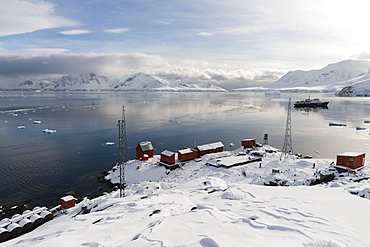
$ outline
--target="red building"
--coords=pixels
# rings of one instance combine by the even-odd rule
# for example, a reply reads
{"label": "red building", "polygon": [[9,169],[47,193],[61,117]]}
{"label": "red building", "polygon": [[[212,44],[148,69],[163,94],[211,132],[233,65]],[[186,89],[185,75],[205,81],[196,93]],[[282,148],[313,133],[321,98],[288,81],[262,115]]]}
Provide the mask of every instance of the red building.
{"label": "red building", "polygon": [[245,139],[241,141],[241,145],[245,148],[251,148],[255,146],[256,146],[256,140],[254,139]]}
{"label": "red building", "polygon": [[75,206],[75,198],[73,196],[70,195],[60,198],[60,204],[62,208],[67,209]]}
{"label": "red building", "polygon": [[351,152],[344,152],[346,153],[339,154],[337,155],[337,159],[336,166],[349,168],[352,169],[357,169],[363,167],[365,162],[365,153]]}
{"label": "red building", "polygon": [[154,153],[154,149],[151,142],[149,141],[143,141],[138,144],[136,148],[136,157],[137,159],[141,159],[142,158],[144,154],[148,155],[148,159],[149,158],[153,157]]}
{"label": "red building", "polygon": [[161,157],[160,161],[163,162],[167,163],[168,164],[174,164],[175,162],[175,153],[167,150],[166,150],[161,153]]}
{"label": "red building", "polygon": [[196,148],[198,151],[198,156],[202,156],[206,154],[213,153],[222,152],[224,146],[222,142],[215,142],[217,143],[212,143],[199,146],[196,147]]}
{"label": "red building", "polygon": [[178,160],[181,161],[185,161],[194,159],[198,157],[198,150],[191,149],[189,148],[184,148],[186,149],[179,150],[178,153]]}

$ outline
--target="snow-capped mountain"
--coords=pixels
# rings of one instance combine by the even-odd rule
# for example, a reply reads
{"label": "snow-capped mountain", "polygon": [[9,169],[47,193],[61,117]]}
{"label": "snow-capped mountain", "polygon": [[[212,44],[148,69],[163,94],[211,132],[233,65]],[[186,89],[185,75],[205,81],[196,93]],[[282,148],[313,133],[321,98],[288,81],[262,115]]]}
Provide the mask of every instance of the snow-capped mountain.
{"label": "snow-capped mountain", "polygon": [[171,90],[171,88],[170,83],[158,77],[142,73],[138,73],[133,75],[121,82],[119,82],[113,87],[116,89],[137,90],[151,90],[149,89],[155,90],[166,89]]}
{"label": "snow-capped mountain", "polygon": [[351,96],[349,97],[356,96],[370,96],[370,73],[368,73],[364,75],[356,78],[353,80],[352,80],[350,85],[343,88],[338,94],[338,96]]}
{"label": "snow-capped mountain", "polygon": [[83,89],[104,89],[109,88],[113,86],[111,80],[104,76],[99,75],[92,73],[88,73],[90,74],[76,75],[70,76],[72,75],[63,76],[58,80],[53,82],[52,85],[56,88],[62,88]]}
{"label": "snow-capped mountain", "polygon": [[370,65],[370,61],[350,60],[347,60],[336,63],[330,64],[322,69],[318,70],[304,71],[299,70],[297,71],[291,71],[278,80],[270,84],[264,86],[263,88],[289,90],[303,90],[332,91],[339,91],[343,88],[352,84],[369,73]]}
{"label": "snow-capped mountain", "polygon": [[24,88],[54,90],[107,90],[152,91],[226,91],[225,89],[211,84],[187,84],[176,81],[173,83],[152,75],[141,73],[135,74],[129,77],[112,79],[92,73],[89,74],[79,75],[71,75],[63,76],[56,81],[50,82],[35,82],[28,80],[21,83],[18,87]]}
{"label": "snow-capped mountain", "polygon": [[167,81],[156,76],[151,75],[143,73],[138,73],[131,76],[123,81],[117,83],[114,88],[120,90],[137,90],[160,91],[227,91],[220,87],[213,85],[209,83],[197,84],[186,84],[179,81],[171,82]]}
{"label": "snow-capped mountain", "polygon": [[69,75],[63,76],[59,79],[55,81],[49,82],[34,82],[30,80],[27,80],[19,84],[19,86],[25,88],[40,89],[61,90],[65,89],[78,90],[92,90],[107,89],[113,86],[111,80],[104,76],[98,75],[94,73],[88,73],[90,74],[73,75]]}

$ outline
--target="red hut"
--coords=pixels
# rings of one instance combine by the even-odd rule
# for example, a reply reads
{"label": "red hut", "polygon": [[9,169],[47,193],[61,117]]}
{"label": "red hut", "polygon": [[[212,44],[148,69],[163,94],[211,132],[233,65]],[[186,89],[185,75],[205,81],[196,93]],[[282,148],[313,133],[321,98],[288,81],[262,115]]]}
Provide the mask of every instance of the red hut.
{"label": "red hut", "polygon": [[337,155],[337,159],[336,166],[341,167],[343,167],[351,169],[357,169],[363,167],[365,162],[365,153],[351,152],[344,152],[346,153],[339,154]]}
{"label": "red hut", "polygon": [[222,152],[224,146],[222,142],[215,142],[217,143],[212,143],[199,146],[196,147],[196,148],[198,151],[198,156],[202,156],[206,154],[213,153]]}
{"label": "red hut", "polygon": [[60,204],[62,208],[67,209],[75,206],[75,198],[73,196],[70,195],[60,198]]}
{"label": "red hut", "polygon": [[241,141],[241,145],[245,148],[251,148],[255,146],[256,146],[256,140],[254,139],[244,139]]}
{"label": "red hut", "polygon": [[138,144],[136,148],[136,158],[138,159],[142,158],[144,154],[147,154],[149,159],[150,158],[153,157],[154,153],[154,149],[151,142],[149,141],[143,141]]}
{"label": "red hut", "polygon": [[189,148],[184,148],[186,149],[179,150],[178,153],[178,160],[181,161],[185,161],[194,159],[198,157],[198,150],[191,149]]}
{"label": "red hut", "polygon": [[174,164],[175,162],[175,153],[167,150],[166,150],[161,153],[161,160],[160,158],[161,162],[163,162],[169,164]]}

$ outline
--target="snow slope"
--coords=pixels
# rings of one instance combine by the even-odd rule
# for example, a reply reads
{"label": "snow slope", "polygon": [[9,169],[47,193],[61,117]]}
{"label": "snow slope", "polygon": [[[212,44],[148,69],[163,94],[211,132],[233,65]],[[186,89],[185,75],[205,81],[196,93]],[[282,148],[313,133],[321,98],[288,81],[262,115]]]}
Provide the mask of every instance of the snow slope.
{"label": "snow slope", "polygon": [[349,97],[356,96],[370,96],[370,73],[368,73],[364,75],[356,78],[351,81],[350,85],[345,87],[340,91],[339,90],[338,96],[351,96]]}
{"label": "snow slope", "polygon": [[22,82],[19,86],[24,88],[41,89],[48,89],[61,90],[65,89],[76,90],[96,90],[105,89],[109,88],[113,86],[111,80],[106,77],[98,75],[93,73],[77,75],[69,75],[63,76],[59,79],[55,81],[51,82],[42,82],[36,83],[30,80]]}
{"label": "snow slope", "polygon": [[370,66],[370,61],[350,60],[346,60],[336,63],[330,64],[322,69],[318,70],[304,71],[292,71],[288,73],[278,80],[270,84],[264,86],[264,88],[272,89],[295,90],[306,90],[329,91],[338,91],[354,82],[352,81],[355,79],[359,80],[359,77],[362,77],[369,72]]}
{"label": "snow slope", "polygon": [[[259,167],[259,162],[226,169],[206,165],[209,161],[228,157],[233,160],[238,154],[249,156],[244,149],[239,148],[233,152],[226,151],[221,153],[205,155],[200,162],[190,161],[181,168],[170,172],[157,164],[159,156],[152,158],[145,162],[136,160],[127,162],[125,173],[127,185],[126,197],[120,199],[118,190],[91,200],[85,199],[75,207],[31,232],[4,243],[0,246],[178,246],[201,246],[205,247],[228,246],[305,246],[316,247],[365,246],[369,245],[368,234],[370,227],[367,221],[370,217],[369,183],[367,179],[359,180],[370,175],[368,164],[357,176],[349,174],[336,175],[336,180],[328,183],[314,186],[303,186],[315,180],[320,172],[327,175],[332,160],[321,160],[289,159],[279,161],[280,153],[267,153]],[[107,177],[114,181],[118,181],[119,169],[115,166]],[[283,186],[273,187],[262,185],[274,181],[284,181],[289,187]],[[280,171],[272,174],[272,169]]]}
{"label": "snow slope", "polygon": [[56,81],[50,82],[40,82],[36,83],[29,80],[22,82],[18,87],[23,88],[53,90],[118,90],[141,91],[226,91],[225,89],[209,84],[186,84],[178,82],[169,82],[158,77],[142,73],[138,73],[126,78],[118,78],[112,79],[92,73],[88,74],[80,75],[73,75],[63,76]]}
{"label": "snow slope", "polygon": [[117,83],[114,88],[120,90],[138,90],[161,91],[227,91],[220,87],[215,86],[211,84],[187,84],[176,81],[174,82],[169,82],[160,78],[155,76],[142,73],[137,73],[126,79],[122,82]]}

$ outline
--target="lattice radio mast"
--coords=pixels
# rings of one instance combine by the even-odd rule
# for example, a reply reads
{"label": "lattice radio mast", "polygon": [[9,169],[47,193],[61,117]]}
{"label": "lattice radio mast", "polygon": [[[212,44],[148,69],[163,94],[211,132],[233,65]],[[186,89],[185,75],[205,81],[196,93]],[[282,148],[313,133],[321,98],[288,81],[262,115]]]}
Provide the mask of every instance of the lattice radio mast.
{"label": "lattice radio mast", "polygon": [[285,160],[287,156],[289,156],[293,154],[292,140],[291,131],[291,98],[289,98],[288,109],[287,115],[287,119],[285,133],[284,143],[282,151],[280,158],[280,160],[284,159]]}
{"label": "lattice radio mast", "polygon": [[124,163],[127,159],[127,141],[126,130],[125,113],[125,109],[123,104],[122,113],[122,119],[118,121],[118,125],[117,123],[119,135],[119,152],[120,182],[119,188],[120,190],[120,196],[121,198],[125,196],[125,180]]}

